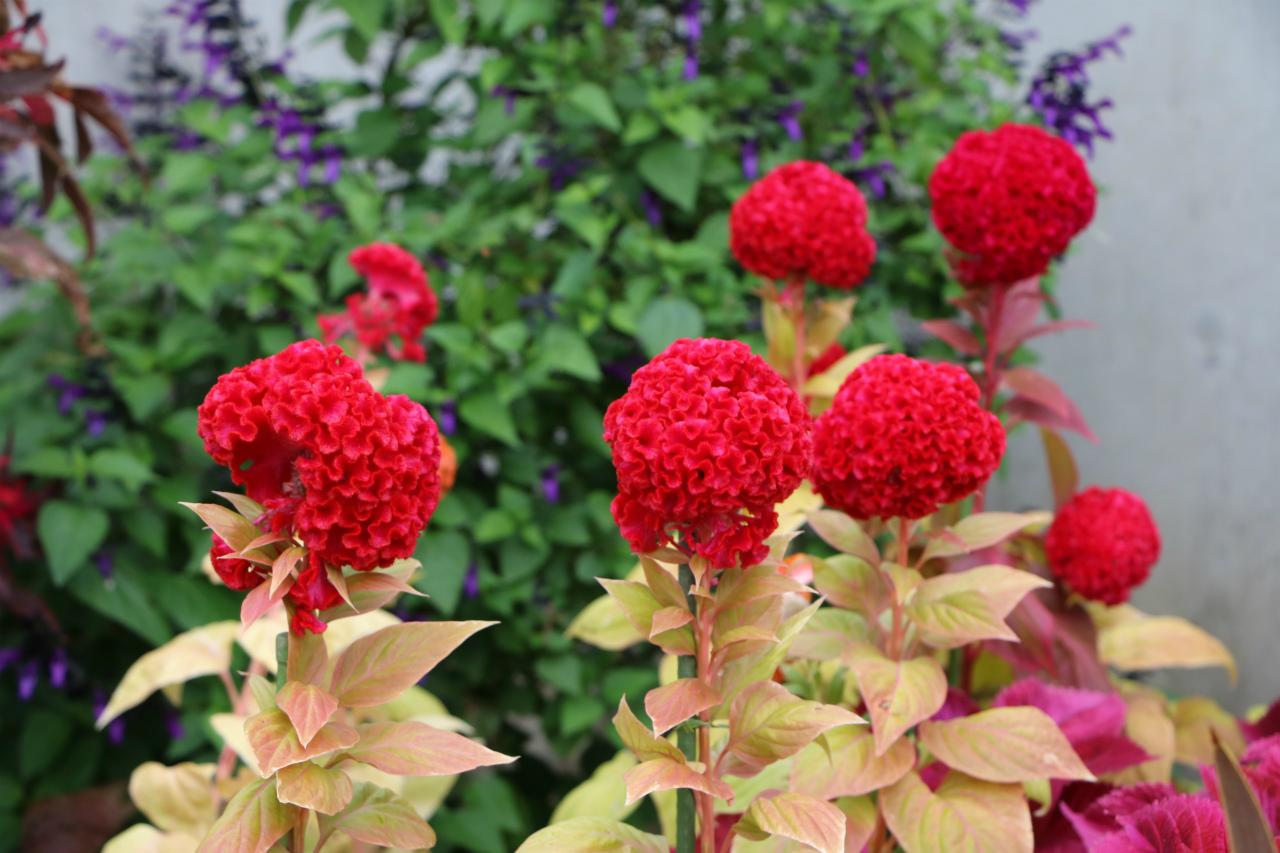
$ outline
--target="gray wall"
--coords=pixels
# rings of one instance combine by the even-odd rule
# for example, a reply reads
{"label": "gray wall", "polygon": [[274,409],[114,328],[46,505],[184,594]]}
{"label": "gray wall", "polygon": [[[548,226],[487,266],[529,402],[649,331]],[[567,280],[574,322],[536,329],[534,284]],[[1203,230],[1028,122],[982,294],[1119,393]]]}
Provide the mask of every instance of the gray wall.
{"label": "gray wall", "polygon": [[[1091,168],[1106,190],[1094,226],[1082,237],[1061,280],[1061,302],[1068,315],[1096,320],[1102,327],[1042,342],[1046,368],[1076,398],[1103,442],[1075,444],[1085,482],[1130,487],[1146,496],[1164,532],[1164,559],[1135,602],[1146,610],[1184,614],[1218,634],[1238,655],[1244,676],[1235,691],[1217,674],[1173,679],[1174,686],[1212,690],[1237,709],[1279,695],[1280,535],[1275,528],[1280,450],[1276,440],[1280,401],[1280,288],[1270,239],[1280,240],[1280,58],[1280,4],[1274,0],[1038,0],[1027,23],[1042,34],[1039,45],[1078,45],[1129,22],[1134,28],[1123,60],[1110,59],[1095,66],[1097,86],[1117,101],[1109,119],[1117,141],[1101,146]],[[123,70],[94,36],[100,24],[131,32],[155,5],[137,0],[38,0],[57,46],[75,49],[68,71],[81,79],[112,79]],[[1045,505],[1048,495],[1036,441],[1021,440],[1011,448],[1013,475],[994,490],[996,506]],[[328,74],[351,66],[332,45],[303,49],[294,67]],[[283,0],[245,0],[278,47]]]}

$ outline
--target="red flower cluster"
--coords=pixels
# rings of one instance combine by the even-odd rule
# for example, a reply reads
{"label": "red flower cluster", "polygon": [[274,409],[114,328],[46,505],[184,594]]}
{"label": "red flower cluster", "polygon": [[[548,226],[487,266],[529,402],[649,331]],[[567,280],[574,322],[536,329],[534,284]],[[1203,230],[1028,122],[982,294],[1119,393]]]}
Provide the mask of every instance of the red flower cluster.
{"label": "red flower cluster", "polygon": [[[298,538],[312,553],[312,586],[328,586],[321,565],[344,566],[364,572],[412,555],[418,536],[433,512],[440,496],[440,453],[437,427],[423,408],[402,396],[383,397],[364,379],[360,366],[336,347],[307,340],[223,375],[209,392],[199,409],[198,429],[210,457],[231,470],[233,480],[267,509],[260,523]],[[332,598],[308,591],[308,601]]]}
{"label": "red flower cluster", "polygon": [[[347,309],[345,313],[318,316],[317,321],[328,344],[348,334],[354,334],[363,354],[385,352],[394,359],[418,362],[425,361],[425,350],[420,341],[423,330],[437,319],[438,302],[421,265],[410,253],[392,243],[375,243],[353,250],[347,259],[356,271],[367,279],[367,293],[353,294],[346,299]],[[398,344],[392,340],[393,336],[400,338]]]}
{"label": "red flower cluster", "polygon": [[211,536],[211,545],[209,553],[210,562],[217,575],[229,589],[236,591],[247,591],[256,587],[265,579],[265,575],[259,574],[255,564],[247,560],[227,557],[236,552],[216,533]]}
{"label": "red flower cluster", "polygon": [[774,506],[792,493],[807,472],[812,444],[810,419],[799,396],[765,362],[741,342],[712,339],[680,339],[634,374],[629,390],[606,411],[604,439],[611,445],[620,490],[611,508],[623,535],[637,553],[651,551],[680,537],[680,544],[718,567],[752,565],[768,554],[764,541],[777,527]]}
{"label": "red flower cluster", "polygon": [[1158,559],[1161,546],[1159,532],[1145,502],[1137,495],[1119,488],[1106,489],[1092,487],[1075,495],[1057,514],[1045,538],[1045,547],[1051,572],[1082,597],[1112,605],[1127,601],[1132,590],[1148,578],[1151,568]]}
{"label": "red flower cluster", "polygon": [[957,253],[953,265],[960,280],[971,285],[1009,284],[1045,272],[1051,260],[1065,250],[1073,237],[1087,226],[1094,215],[1096,192],[1084,161],[1069,143],[1032,125],[1007,124],[992,132],[972,131],[962,134],[933,172],[928,183],[934,223]]}
{"label": "red flower cluster", "polygon": [[997,468],[1005,450],[1005,433],[997,417],[981,408],[979,389],[966,371],[955,365],[924,362],[900,354],[874,357],[854,371],[841,386],[831,406],[815,423],[812,481],[827,504],[859,519],[900,517],[914,519],[934,513],[941,505],[962,499],[982,485]]}
{"label": "red flower cluster", "polygon": [[11,552],[25,557],[35,550],[31,528],[40,506],[39,496],[32,491],[26,478],[11,476],[8,472],[10,458],[6,455],[0,455],[0,565],[4,564]]}
{"label": "red flower cluster", "polygon": [[875,243],[867,231],[867,205],[857,186],[820,162],[796,161],[776,168],[752,186],[733,205],[730,220],[732,253],[745,268],[763,277],[779,280],[805,276],[830,287],[849,289],[864,281],[877,254]]}

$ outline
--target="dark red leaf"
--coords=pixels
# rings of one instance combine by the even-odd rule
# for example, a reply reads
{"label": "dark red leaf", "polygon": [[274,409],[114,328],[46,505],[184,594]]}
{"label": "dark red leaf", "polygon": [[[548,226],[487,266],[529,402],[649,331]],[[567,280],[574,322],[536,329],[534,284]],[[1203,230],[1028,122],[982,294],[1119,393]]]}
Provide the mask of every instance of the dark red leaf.
{"label": "dark red leaf", "polygon": [[[1215,801],[1203,796],[1176,794],[1161,799],[1119,819],[1123,830],[1106,837],[1090,848],[1101,853],[1199,853],[1230,853],[1222,810]],[[1269,849],[1244,847],[1237,850],[1262,853]]]}
{"label": "dark red leaf", "polygon": [[95,254],[96,246],[95,226],[91,208],[88,200],[78,182],[72,175],[68,173],[62,177],[62,190],[72,205],[85,233],[86,243],[86,257],[90,258]]}
{"label": "dark red leaf", "polygon": [[999,327],[993,334],[999,353],[1004,354],[1012,351],[1034,325],[1045,299],[1040,289],[1039,278],[1035,277],[1017,283],[1006,291],[1000,317]]}
{"label": "dark red leaf", "polygon": [[1030,329],[1018,340],[1009,342],[1014,346],[1020,345],[1031,339],[1038,337],[1075,329],[1089,329],[1096,328],[1097,324],[1091,321],[1078,319],[1066,319],[1046,323],[1034,326]]}
{"label": "dark red leaf", "polygon": [[1070,416],[1064,417],[1040,403],[1019,394],[1005,403],[1005,412],[1018,419],[1057,430],[1069,430],[1079,433],[1091,442],[1097,443],[1098,439],[1073,403]]}
{"label": "dark red leaf", "polygon": [[20,849],[26,853],[68,853],[72,851],[100,850],[107,840],[114,836],[135,811],[126,794],[123,782],[43,799],[32,804],[23,816]]}
{"label": "dark red leaf", "polygon": [[41,95],[23,96],[21,100],[26,107],[31,120],[39,125],[49,125],[55,122],[55,114],[53,108],[47,99]]}
{"label": "dark red leaf", "polygon": [[1006,620],[1019,637],[1019,642],[992,641],[985,644],[989,650],[1010,662],[1021,674],[1043,674],[1057,683],[1101,691],[1111,690],[1107,669],[1098,658],[1096,628],[1087,613],[1077,605],[1068,605],[1057,590],[1036,590],[1024,598]]}
{"label": "dark red leaf", "polygon": [[1077,490],[1079,482],[1078,470],[1072,453],[1069,446],[1059,433],[1047,427],[1041,427],[1040,431],[1046,459],[1046,463],[1054,495],[1054,508],[1059,508],[1068,501]]}
{"label": "dark red leaf", "polygon": [[981,344],[975,335],[969,330],[956,321],[943,319],[925,321],[920,324],[923,329],[949,345],[960,354],[970,356],[978,356],[981,352]]}
{"label": "dark red leaf", "polygon": [[1276,700],[1255,723],[1241,722],[1241,728],[1246,738],[1250,742],[1275,735],[1280,734],[1280,700]]}
{"label": "dark red leaf", "polygon": [[109,100],[103,92],[95,88],[73,86],[68,91],[67,98],[76,109],[89,115],[102,126],[137,165],[137,158],[125,124],[111,106]]}
{"label": "dark red leaf", "polygon": [[1049,409],[1060,417],[1068,418],[1075,407],[1072,402],[1054,380],[1030,367],[1012,367],[1003,372],[1002,381],[1012,391]]}
{"label": "dark red leaf", "polygon": [[63,67],[63,60],[57,63],[29,68],[16,68],[0,70],[0,100],[6,101],[24,96],[46,92]]}
{"label": "dark red leaf", "polygon": [[76,148],[77,164],[84,164],[93,151],[93,143],[86,123],[84,119],[84,115],[81,111],[77,110],[73,113],[77,144]]}

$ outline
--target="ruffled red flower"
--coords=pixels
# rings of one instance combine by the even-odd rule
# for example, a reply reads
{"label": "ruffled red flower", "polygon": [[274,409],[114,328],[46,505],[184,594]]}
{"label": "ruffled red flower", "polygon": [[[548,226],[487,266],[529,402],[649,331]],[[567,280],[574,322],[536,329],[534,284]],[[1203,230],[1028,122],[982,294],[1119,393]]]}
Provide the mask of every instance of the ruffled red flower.
{"label": "ruffled red flower", "polygon": [[972,131],[962,134],[934,170],[928,183],[934,224],[955,250],[952,263],[958,278],[970,285],[1008,284],[1045,272],[1051,260],[1065,251],[1073,237],[1088,225],[1095,212],[1096,190],[1083,160],[1069,143],[1032,125],[1006,124],[992,132]]}
{"label": "ruffled red flower", "polygon": [[298,574],[285,598],[294,605],[290,623],[292,633],[299,634],[305,632],[322,633],[327,625],[314,615],[314,611],[336,607],[342,600],[341,595],[328,579],[325,564],[316,552],[312,551],[308,555],[306,566]]}
{"label": "ruffled red flower", "polygon": [[10,552],[26,557],[34,551],[34,537],[31,529],[40,506],[40,496],[32,490],[27,478],[11,476],[8,472],[10,460],[7,455],[0,455],[0,566],[4,563]]}
{"label": "ruffled red flower", "polygon": [[876,245],[867,230],[867,205],[857,186],[820,162],[796,161],[777,168],[751,186],[735,203],[730,215],[731,251],[745,269],[767,278],[778,280],[807,277],[830,287],[849,289],[864,281],[876,256]]}
{"label": "ruffled red flower", "polygon": [[264,576],[259,574],[255,565],[248,560],[227,557],[236,552],[216,533],[212,535],[209,556],[211,565],[218,576],[228,588],[237,591],[247,591],[257,586],[264,580]]}
{"label": "ruffled red flower", "polygon": [[1161,542],[1158,529],[1144,501],[1137,495],[1123,489],[1091,487],[1077,494],[1059,510],[1045,538],[1045,547],[1051,571],[1076,593],[1086,598],[1112,605],[1127,602],[1132,589],[1145,582],[1160,554]]}
{"label": "ruffled red flower", "polygon": [[604,438],[611,445],[619,492],[611,508],[622,533],[636,552],[645,552],[676,541],[720,567],[755,564],[768,553],[764,541],[778,526],[774,506],[792,493],[807,472],[812,444],[810,419],[799,396],[759,357],[741,342],[712,339],[680,339],[634,374],[628,391],[607,409]]}
{"label": "ruffled red flower", "polygon": [[968,373],[956,365],[926,362],[901,355],[883,355],[865,362],[844,381],[830,408],[817,419],[814,432],[814,460],[811,480],[828,505],[857,518],[920,518],[977,490],[998,467],[1005,448],[1005,433],[997,417],[979,406],[980,391]]}
{"label": "ruffled red flower", "polygon": [[367,382],[359,365],[339,348],[312,340],[295,343],[276,355],[253,362],[223,375],[209,392],[199,409],[198,431],[211,458],[231,471],[232,479],[267,510],[260,522],[296,537],[326,564],[364,571],[388,565],[413,553],[418,536],[436,507],[440,493],[438,429],[423,407],[402,396],[382,396]]}
{"label": "ruffled red flower", "polygon": [[374,243],[352,250],[347,259],[356,271],[367,279],[367,292],[354,294],[347,298],[345,313],[318,316],[317,321],[328,344],[348,335],[354,335],[363,353],[385,353],[396,359],[419,362],[425,361],[425,350],[420,341],[424,329],[436,320],[438,313],[437,298],[421,265],[413,255],[396,245],[387,243]]}

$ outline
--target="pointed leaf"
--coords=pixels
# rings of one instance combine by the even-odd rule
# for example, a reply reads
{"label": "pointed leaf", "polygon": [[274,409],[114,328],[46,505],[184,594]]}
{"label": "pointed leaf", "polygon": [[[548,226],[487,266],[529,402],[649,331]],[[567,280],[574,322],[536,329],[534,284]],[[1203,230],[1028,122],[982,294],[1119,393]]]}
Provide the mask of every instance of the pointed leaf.
{"label": "pointed leaf", "polygon": [[228,671],[231,664],[231,647],[239,628],[236,622],[218,622],[191,630],[179,635],[161,647],[145,654],[131,665],[94,724],[100,730],[121,714],[139,704],[157,690],[202,676]]}
{"label": "pointed leaf", "polygon": [[647,636],[647,632],[642,634],[634,627],[616,600],[609,594],[594,600],[575,617],[565,631],[566,636],[580,640],[590,645],[609,651],[619,651],[639,643]]}
{"label": "pointed leaf", "polygon": [[640,561],[646,583],[653,595],[663,607],[674,607],[688,610],[688,601],[675,576],[664,568],[662,564],[647,557],[642,557]]}
{"label": "pointed leaf", "polygon": [[130,799],[155,826],[167,832],[185,833],[200,838],[215,820],[218,806],[213,787],[213,768],[209,765],[198,765],[188,762],[169,767],[156,762],[147,762],[134,769],[128,787]]}
{"label": "pointed leaf", "polygon": [[246,677],[252,695],[258,711],[264,711],[276,707],[276,688],[262,676],[255,673]]}
{"label": "pointed leaf", "polygon": [[277,592],[286,579],[293,577],[297,565],[306,555],[305,549],[299,546],[291,546],[280,553],[273,562],[269,590],[271,597],[275,598]]}
{"label": "pointed leaf", "polygon": [[1049,377],[1031,367],[1010,367],[1003,372],[1002,379],[1005,385],[1018,394],[1049,409],[1060,417],[1069,417],[1075,406],[1058,384]]}
{"label": "pointed leaf", "polygon": [[929,541],[923,556],[924,560],[973,552],[998,544],[1029,526],[1048,523],[1051,519],[1050,514],[1042,512],[1016,513],[989,512],[970,515]]}
{"label": "pointed leaf", "polygon": [[758,797],[752,802],[747,811],[735,826],[735,833],[745,839],[759,841],[771,836],[788,839],[807,846],[822,853],[842,853],[845,849],[845,814],[833,804],[808,795],[796,793],[782,793]]}
{"label": "pointed leaf", "polygon": [[952,649],[982,640],[1000,640],[1017,641],[1017,635],[999,618],[993,615],[985,597],[977,591],[964,591],[922,602],[917,598],[907,609],[907,614],[919,631],[922,641],[935,648]]}
{"label": "pointed leaf", "polygon": [[834,510],[822,509],[809,514],[808,519],[810,526],[825,542],[838,551],[857,557],[873,566],[878,565],[880,560],[880,554],[874,540],[866,533],[858,522],[845,514]]}
{"label": "pointed leaf", "polygon": [[281,768],[277,775],[277,798],[284,803],[289,803],[327,815],[335,814],[347,806],[353,795],[353,785],[351,780],[343,771],[324,768],[310,761]]}
{"label": "pointed leaf", "polygon": [[238,552],[243,550],[261,534],[257,527],[237,512],[216,504],[191,503],[181,502],[181,505],[196,513],[211,531],[223,539],[232,550]]}
{"label": "pointed leaf", "polygon": [[367,707],[381,704],[395,697],[418,681],[473,633],[497,623],[471,621],[467,622],[416,622],[390,626],[355,642],[335,660],[330,692],[346,707]]}
{"label": "pointed leaf", "polygon": [[958,593],[969,591],[979,591],[989,604],[992,615],[1001,619],[1005,618],[1022,599],[1031,591],[1052,586],[1049,581],[1030,572],[999,564],[993,564],[936,576],[925,581],[917,591],[914,603],[937,601]]}
{"label": "pointed leaf", "polygon": [[729,716],[730,733],[720,762],[723,772],[742,777],[752,776],[768,765],[798,752],[820,734],[832,728],[864,722],[857,715],[844,708],[800,699],[773,681],[760,681],[745,688],[732,703]]}
{"label": "pointed leaf", "polygon": [[916,750],[909,739],[900,738],[881,756],[875,756],[873,734],[867,726],[843,726],[824,733],[821,741],[806,746],[795,758],[792,765],[791,790],[827,799],[845,796],[858,796],[878,790],[895,782],[916,765]]}
{"label": "pointed leaf", "polygon": [[663,608],[663,604],[645,584],[635,581],[598,578],[598,582],[603,586],[608,594],[619,606],[630,623],[643,636],[649,636],[654,614]]}
{"label": "pointed leaf", "polygon": [[322,727],[305,748],[301,743],[289,719],[282,710],[276,708],[250,717],[245,724],[245,731],[262,773],[270,775],[281,768],[350,747],[358,741],[356,729],[342,723],[333,722]]}
{"label": "pointed leaf", "polygon": [[818,661],[839,660],[858,645],[869,641],[869,633],[866,621],[860,614],[850,611],[824,607],[816,613],[792,644],[790,651],[790,657]]}
{"label": "pointed leaf", "polygon": [[1236,663],[1230,651],[1219,640],[1185,619],[1169,616],[1148,616],[1144,614],[1139,618],[1102,627],[1098,637],[1098,653],[1104,662],[1122,671],[1141,671],[1170,668],[1192,668],[1220,666],[1227,670],[1234,684],[1237,677]]}
{"label": "pointed leaf", "polygon": [[1214,764],[1217,774],[1217,793],[1223,809],[1230,841],[1230,849],[1234,851],[1256,851],[1260,853],[1276,853],[1276,845],[1274,836],[1257,794],[1235,756],[1231,755],[1215,737]]}
{"label": "pointed leaf", "polygon": [[215,491],[214,494],[228,501],[233,506],[235,510],[249,521],[256,524],[257,519],[263,515],[265,508],[260,504],[244,495],[230,492]]}
{"label": "pointed leaf", "polygon": [[948,344],[959,354],[969,356],[976,356],[981,353],[982,347],[976,336],[968,329],[956,321],[944,320],[929,320],[920,323],[921,328]]}
{"label": "pointed leaf", "polygon": [[1048,427],[1041,427],[1040,432],[1050,479],[1053,490],[1055,508],[1060,508],[1070,500],[1079,487],[1079,476],[1077,466],[1070,447],[1058,432]]}
{"label": "pointed leaf", "polygon": [[842,797],[834,803],[846,817],[846,829],[844,843],[844,853],[861,853],[879,826],[879,817],[876,803],[867,795],[857,797]]}
{"label": "pointed leaf", "polygon": [[721,699],[719,693],[698,678],[684,678],[651,690],[645,696],[645,709],[652,721],[657,735],[663,735],[674,726],[719,703]]}
{"label": "pointed leaf", "polygon": [[197,853],[265,853],[292,828],[296,809],[280,803],[276,795],[276,779],[268,778],[251,782],[232,798],[199,847]]}
{"label": "pointed leaf", "polygon": [[667,840],[661,836],[644,833],[633,827],[615,820],[595,817],[576,817],[545,828],[532,835],[517,849],[516,853],[667,853],[669,848]]}
{"label": "pointed leaf", "polygon": [[1073,403],[1069,416],[1064,416],[1042,404],[1020,395],[1007,401],[1004,406],[1004,411],[1016,422],[1020,420],[1060,431],[1067,430],[1077,432],[1091,442],[1098,443],[1098,438]]}
{"label": "pointed leaf", "polygon": [[823,559],[811,558],[814,568],[814,587],[835,606],[869,616],[883,610],[889,594],[881,573],[864,559],[845,554],[839,554]]}
{"label": "pointed leaf", "polygon": [[1022,782],[1040,779],[1091,780],[1095,778],[1083,763],[1057,725],[1046,713],[1037,708],[1023,706],[996,708],[943,722],[923,722],[919,730],[920,740],[935,756],[952,768],[979,779],[994,782]]}
{"label": "pointed leaf", "polygon": [[343,756],[367,764],[394,775],[423,777],[456,775],[479,767],[506,764],[516,759],[496,752],[462,735],[435,728],[422,722],[407,721],[375,723],[359,727],[359,742]]}
{"label": "pointed leaf", "polygon": [[625,775],[628,804],[635,802],[645,796],[655,792],[679,788],[686,788],[710,794],[730,802],[734,794],[727,784],[709,777],[699,769],[687,763],[664,757],[647,760],[630,769]]}
{"label": "pointed leaf", "polygon": [[1011,853],[1032,853],[1034,847],[1030,812],[1021,786],[997,784],[974,779],[952,771],[934,793],[914,771],[880,793],[881,812],[894,837],[907,853],[948,853],[959,850]]}
{"label": "pointed leaf", "polygon": [[393,792],[366,782],[356,784],[351,802],[334,816],[319,815],[320,839],[317,849],[322,848],[326,840],[336,831],[340,831],[357,841],[388,847],[415,849],[430,848],[435,845],[436,837],[434,832],[409,803]]}
{"label": "pointed leaf", "polygon": [[289,681],[281,688],[276,697],[275,705],[286,714],[293,726],[303,747],[307,747],[320,729],[328,722],[339,707],[336,698],[317,686],[303,682]]}
{"label": "pointed leaf", "polygon": [[767,598],[790,594],[806,595],[812,592],[808,587],[788,575],[780,573],[774,566],[762,565],[733,572],[721,576],[715,595],[717,606],[723,610],[735,608],[762,598]]}
{"label": "pointed leaf", "polygon": [[936,659],[926,656],[904,661],[890,660],[874,649],[866,648],[856,656],[851,665],[871,718],[877,756],[883,755],[898,738],[914,725],[934,715],[945,702],[947,691],[946,677]]}
{"label": "pointed leaf", "polygon": [[792,644],[821,607],[822,602],[818,601],[787,618],[776,630],[777,640],[760,650],[732,661],[724,667],[719,687],[724,702],[713,716],[723,716],[720,711],[727,713],[732,703],[740,693],[750,685],[771,678],[788,654]]}
{"label": "pointed leaf", "polygon": [[320,634],[305,633],[300,636],[292,635],[289,640],[288,680],[323,686],[328,683],[328,652],[324,636]]}
{"label": "pointed leaf", "polygon": [[613,719],[614,727],[623,743],[643,762],[656,758],[668,758],[678,761],[684,761],[685,757],[676,746],[669,741],[654,734],[651,730],[638,720],[630,709],[624,694],[620,701],[618,710]]}
{"label": "pointed leaf", "polygon": [[635,809],[635,805],[626,805],[625,773],[639,763],[628,750],[621,750],[611,759],[598,766],[586,781],[569,791],[556,806],[548,823],[553,824],[579,817],[604,817],[616,820],[625,820]]}
{"label": "pointed leaf", "polygon": [[672,607],[664,607],[654,613],[649,634],[649,638],[652,643],[659,636],[667,632],[674,631],[687,625],[693,621],[693,616],[686,608]]}
{"label": "pointed leaf", "polygon": [[248,593],[242,601],[240,617],[242,629],[247,629],[273,607],[281,602],[291,588],[294,582],[291,577],[286,577],[280,586],[272,593],[271,588],[273,582],[269,579],[264,581]]}

